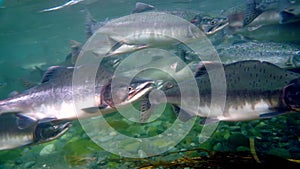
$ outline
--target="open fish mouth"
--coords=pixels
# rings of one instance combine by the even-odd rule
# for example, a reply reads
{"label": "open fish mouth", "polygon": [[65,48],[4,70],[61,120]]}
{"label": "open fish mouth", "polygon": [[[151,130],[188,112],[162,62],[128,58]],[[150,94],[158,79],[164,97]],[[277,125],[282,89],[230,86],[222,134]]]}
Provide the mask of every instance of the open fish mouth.
{"label": "open fish mouth", "polygon": [[197,15],[190,21],[192,23],[201,29],[206,35],[210,35],[215,33],[221,30],[227,26],[228,24],[229,26],[229,20],[226,18],[220,18],[207,16],[203,16]]}
{"label": "open fish mouth", "polygon": [[72,125],[71,122],[67,121],[56,120],[50,119],[44,119],[46,120],[41,120],[41,122],[39,122],[35,130],[34,134],[34,138],[35,142],[39,142],[40,143],[50,141],[55,139],[63,135],[71,126]]}
{"label": "open fish mouth", "polygon": [[154,87],[154,81],[148,81],[143,83],[142,83],[135,88],[129,89],[128,101],[132,102],[133,101],[138,100],[136,99],[140,98],[151,91]]}
{"label": "open fish mouth", "polygon": [[206,25],[202,25],[201,27],[205,34],[207,35],[211,35],[221,30],[227,26],[228,24],[229,26],[229,22],[225,20],[226,21],[220,22],[217,26],[213,26],[213,27],[209,25],[208,26]]}
{"label": "open fish mouth", "polygon": [[298,78],[299,79],[292,80],[290,84],[284,87],[283,92],[283,101],[288,107],[294,111],[300,111],[300,79]]}

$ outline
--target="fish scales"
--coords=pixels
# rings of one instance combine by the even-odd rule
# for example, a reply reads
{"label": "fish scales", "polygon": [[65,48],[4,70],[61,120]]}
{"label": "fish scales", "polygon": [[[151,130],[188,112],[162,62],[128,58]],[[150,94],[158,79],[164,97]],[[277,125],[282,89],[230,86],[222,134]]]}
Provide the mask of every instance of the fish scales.
{"label": "fish scales", "polygon": [[[227,90],[226,88],[226,96],[225,109],[222,115],[215,113],[222,109],[219,105],[211,105],[211,87],[210,78],[221,78],[222,76],[218,74],[214,74],[209,77],[207,73],[195,78],[199,89],[200,100],[199,107],[189,107],[185,106],[183,109],[191,115],[205,117],[212,117],[220,120],[237,121],[242,120],[259,119],[262,114],[272,111],[286,111],[290,108],[282,102],[282,93],[285,86],[289,85],[292,80],[299,78],[299,74],[287,71],[267,62],[253,61],[242,61],[223,66],[224,67]],[[165,91],[168,102],[179,106],[182,102],[180,93],[179,86],[192,86],[193,80],[188,80],[180,82],[177,86]],[[192,89],[190,93],[185,93],[184,103],[188,105],[194,105],[193,103],[196,99],[192,96],[196,96],[192,93]],[[216,88],[215,94],[223,93]],[[224,81],[220,81],[221,84]],[[189,90],[185,91],[189,92]]]}
{"label": "fish scales", "polygon": [[[159,12],[146,12],[148,13],[137,14],[126,16],[119,19],[112,20],[99,29],[96,33],[100,33],[108,35],[115,40],[119,42],[125,42],[131,44],[149,44],[154,45],[153,40],[156,43],[162,40],[166,42],[170,41],[172,42],[174,41],[174,37],[180,40],[186,40],[192,38],[196,39],[198,38],[202,38],[203,34],[199,32],[198,28],[194,26],[188,22],[175,16],[174,16]],[[156,39],[155,35],[159,37],[159,39]]]}
{"label": "fish scales", "polygon": [[21,146],[25,145],[30,144],[33,139],[33,135],[32,131],[34,127],[35,126],[32,126],[26,129],[19,129],[17,124],[16,123],[16,118],[13,116],[15,115],[7,114],[5,115],[1,115],[0,122],[0,150],[3,149],[8,149],[13,148],[17,146]]}
{"label": "fish scales", "polygon": [[[91,76],[85,79],[85,83],[76,84],[72,82],[74,68],[64,68],[58,67],[53,71],[50,67],[50,77],[46,74],[42,83],[15,96],[2,101],[0,101],[0,115],[5,113],[18,112],[25,114],[35,119],[42,119],[47,117],[51,117],[59,119],[71,119],[84,118],[99,115],[83,111],[84,108],[104,106],[102,113],[110,113],[115,111],[115,109],[111,107],[113,105],[107,105],[101,96],[104,90],[108,89],[107,86],[111,81],[113,73],[107,70],[100,68],[97,73],[95,79]],[[120,103],[126,99],[136,99],[134,98],[129,98],[128,89],[128,85],[123,82],[121,77],[116,83],[120,86],[117,93],[117,97],[121,97]],[[150,90],[150,86],[146,86],[151,83],[142,81],[141,84],[146,84],[139,89],[139,91],[143,91],[143,89]],[[74,103],[74,98],[81,104],[77,106],[81,111],[77,112]],[[80,69],[89,69],[88,66],[81,66]],[[90,84],[95,84],[95,88],[89,88]],[[139,92],[133,93],[132,97],[136,97]],[[110,95],[109,95],[104,99],[109,99]],[[125,86],[126,90],[121,91]],[[93,99],[91,104],[91,99]]]}

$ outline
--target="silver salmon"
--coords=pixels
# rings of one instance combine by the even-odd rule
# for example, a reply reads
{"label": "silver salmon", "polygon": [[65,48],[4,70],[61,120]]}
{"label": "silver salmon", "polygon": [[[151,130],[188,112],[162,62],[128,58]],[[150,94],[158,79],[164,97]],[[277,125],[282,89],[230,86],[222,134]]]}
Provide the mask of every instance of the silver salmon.
{"label": "silver salmon", "polygon": [[[95,84],[95,91],[88,90],[87,85],[72,84],[73,72],[76,68],[70,67],[60,67],[55,66],[50,68],[45,74],[42,83],[17,95],[4,100],[0,101],[0,116],[7,113],[21,114],[35,120],[38,120],[46,118],[51,118],[59,120],[71,120],[79,118],[86,118],[101,115],[98,113],[94,113],[99,111],[103,114],[114,112],[116,106],[125,105],[139,98],[152,89],[153,81],[139,80],[134,81],[130,84],[125,83],[124,79],[118,78],[115,82],[114,89],[112,89],[112,80],[113,73],[101,68],[97,71],[96,79],[89,79],[85,82]],[[76,101],[80,102],[79,108],[81,110],[77,112],[74,105],[74,98],[80,98]],[[94,98],[92,102],[87,103],[86,98]],[[88,66],[81,66],[81,69],[88,69]],[[110,91],[114,90],[114,94]]]}
{"label": "silver salmon", "polygon": [[[222,105],[211,105],[211,86],[208,74],[203,74],[196,78],[200,99],[201,100],[194,98],[192,93],[188,94],[186,98],[182,98],[186,106],[181,108],[181,96],[179,86],[190,86],[192,80],[186,80],[176,84],[170,85],[168,81],[163,86],[164,91],[167,98],[167,102],[176,106],[182,110],[179,117],[183,120],[186,120],[195,116],[205,117],[209,121],[215,122],[218,121],[238,121],[258,119],[267,118],[291,112],[299,111],[300,109],[299,80],[300,74],[299,74],[285,70],[267,62],[253,61],[242,61],[223,66],[224,67],[226,82],[220,80],[220,83],[225,83],[227,87],[226,94],[225,108],[222,111]],[[193,107],[193,105],[200,105],[197,107]],[[222,114],[218,113],[221,109]],[[200,103],[195,103],[196,101],[200,101]]]}

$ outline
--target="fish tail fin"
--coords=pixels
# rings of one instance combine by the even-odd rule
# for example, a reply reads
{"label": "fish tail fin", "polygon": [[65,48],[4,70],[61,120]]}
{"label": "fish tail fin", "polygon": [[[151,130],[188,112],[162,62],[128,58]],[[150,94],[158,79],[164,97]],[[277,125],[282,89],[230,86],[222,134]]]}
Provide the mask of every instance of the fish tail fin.
{"label": "fish tail fin", "polygon": [[177,107],[179,106],[173,104],[172,107],[174,112],[178,115],[178,119],[183,122],[185,122],[197,116],[194,114],[192,114],[180,107]]}
{"label": "fish tail fin", "polygon": [[280,18],[280,19],[279,23],[281,24],[285,24],[293,21],[296,17],[296,15],[288,11],[283,10],[285,11],[281,11],[279,12]]}
{"label": "fish tail fin", "polygon": [[89,11],[85,12],[87,13],[86,16],[85,29],[85,33],[88,38],[93,35],[94,31],[93,32],[93,28],[96,24],[98,22],[94,19]]}
{"label": "fish tail fin", "polygon": [[79,42],[74,40],[70,40],[71,49],[71,53],[72,59],[71,57],[72,64],[76,64],[75,63],[80,53],[82,46],[83,45]]}

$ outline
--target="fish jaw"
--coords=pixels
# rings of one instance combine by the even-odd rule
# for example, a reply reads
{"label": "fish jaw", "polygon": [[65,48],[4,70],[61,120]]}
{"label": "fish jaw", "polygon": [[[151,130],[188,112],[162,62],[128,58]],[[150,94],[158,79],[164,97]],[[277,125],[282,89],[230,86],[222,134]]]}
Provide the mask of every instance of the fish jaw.
{"label": "fish jaw", "polygon": [[300,88],[300,79],[298,78],[293,80],[292,80],[289,85],[286,85],[283,89],[282,100],[283,104],[284,104],[290,108],[291,110],[300,112],[300,96],[299,92]]}
{"label": "fish jaw", "polygon": [[58,120],[58,121],[55,119],[48,118],[46,119],[40,120],[35,128],[34,133],[34,142],[32,143],[42,143],[51,141],[61,136],[66,132],[68,131],[68,130],[71,126],[71,122],[67,121],[62,121]]}
{"label": "fish jaw", "polygon": [[229,25],[229,20],[226,18],[213,17],[205,16],[196,15],[191,21],[191,23],[192,23],[201,29],[206,35],[210,35],[214,34]]}
{"label": "fish jaw", "polygon": [[150,81],[143,83],[137,87],[132,91],[129,94],[128,98],[128,102],[133,102],[137,100],[148,93],[153,89],[154,81]]}
{"label": "fish jaw", "polygon": [[[116,92],[116,91],[111,92],[112,88],[110,85],[109,88],[104,87],[102,93],[101,97],[105,103],[107,105],[111,108],[122,107],[126,106],[138,100],[151,91],[154,87],[155,82],[151,80],[151,81],[145,80],[147,81],[139,81],[132,83],[125,90],[127,91],[128,89],[128,93],[124,94],[124,93],[119,94],[123,91],[121,90]],[[107,93],[110,95],[105,95],[105,93]],[[112,87],[117,87],[115,86],[114,86]]]}

